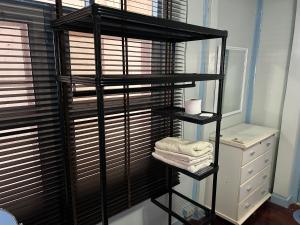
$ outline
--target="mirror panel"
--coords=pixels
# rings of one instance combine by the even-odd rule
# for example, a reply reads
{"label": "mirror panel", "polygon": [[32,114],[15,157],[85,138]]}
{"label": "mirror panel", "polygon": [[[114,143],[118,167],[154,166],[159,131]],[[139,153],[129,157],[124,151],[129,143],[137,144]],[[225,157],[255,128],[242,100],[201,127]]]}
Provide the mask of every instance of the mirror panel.
{"label": "mirror panel", "polygon": [[[227,116],[242,112],[244,95],[245,89],[245,84],[247,61],[248,49],[244,48],[232,47],[226,47],[225,66],[225,75],[223,97],[222,112],[224,117]],[[215,109],[216,111],[217,96],[215,93]],[[218,82],[216,82],[216,92],[218,88]],[[220,53],[220,47],[219,49],[219,55]],[[220,63],[218,62],[218,68]]]}

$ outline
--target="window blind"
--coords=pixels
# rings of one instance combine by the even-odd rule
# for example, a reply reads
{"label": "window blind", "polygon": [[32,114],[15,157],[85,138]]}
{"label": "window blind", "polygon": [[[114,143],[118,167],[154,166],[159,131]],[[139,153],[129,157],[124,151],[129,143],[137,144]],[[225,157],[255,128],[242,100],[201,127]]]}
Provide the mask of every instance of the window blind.
{"label": "window blind", "polygon": [[[113,215],[158,194],[165,193],[166,189],[166,180],[165,167],[158,163],[153,161],[151,154],[154,148],[155,141],[170,135],[170,120],[152,113],[153,108],[169,106],[171,96],[169,91],[155,92],[146,91],[142,93],[120,94],[107,94],[104,98],[105,111],[107,182],[107,188],[108,212],[109,216]],[[77,94],[73,97],[70,105],[71,123],[74,128],[73,142],[74,146],[74,163],[73,167],[76,172],[76,211],[78,224],[94,224],[101,220],[100,201],[100,180],[97,115],[96,95],[84,95],[85,91],[94,90],[94,87],[77,85],[72,88]],[[104,75],[137,74],[148,76],[156,74],[168,74],[172,63],[170,46],[165,43],[134,39],[127,39],[109,36],[102,36],[102,69]],[[74,75],[95,75],[94,54],[94,45],[92,35],[83,33],[71,32],[69,37],[70,65],[69,74]],[[127,7],[123,4],[123,9],[148,15],[172,18],[178,20],[185,19],[185,4],[183,0],[175,4],[167,1],[163,2],[148,0],[131,1],[127,0]],[[175,72],[184,72],[184,44],[176,45],[175,66]],[[122,9],[121,1],[101,1],[102,4]],[[181,123],[175,121],[173,134],[179,137],[181,130]],[[181,104],[181,92],[177,91],[175,97],[175,104]],[[143,87],[147,88],[147,85],[134,87]]]}
{"label": "window blind", "polygon": [[[65,220],[66,189],[63,151],[55,76],[55,65],[53,39],[50,21],[54,16],[53,0],[23,1],[0,1],[1,6],[0,49],[1,80],[0,88],[1,132],[0,141],[1,145],[0,156],[0,190],[1,194],[0,207],[6,208],[16,215],[24,224],[61,224],[70,222]],[[145,92],[128,94],[109,94],[105,96],[107,175],[109,212],[110,216],[141,202],[157,194],[165,192],[165,167],[151,159],[151,154],[155,141],[164,137],[170,135],[170,121],[166,118],[153,114],[152,109],[170,104],[170,91],[154,92],[147,91],[148,86],[144,84]],[[95,224],[101,220],[99,192],[100,185],[99,170],[99,156],[96,99],[91,93],[95,87],[72,85],[74,95],[69,96],[68,112],[70,116],[70,135],[71,163],[75,189],[76,219],[78,224]],[[174,61],[170,54],[170,47],[164,43],[133,39],[125,39],[109,36],[102,36],[103,73],[107,75],[122,74],[141,74],[148,76],[155,74],[168,74],[173,60],[175,72],[183,72],[185,45],[177,43]],[[67,45],[70,56],[66,60],[71,75],[95,75],[93,39],[90,34],[70,32]],[[186,21],[186,1],[134,0],[127,0],[126,10],[169,19]],[[88,4],[85,0],[63,1],[65,6],[70,8],[81,8]],[[121,8],[121,0],[102,0],[97,3],[112,7]],[[177,121],[174,125],[174,135],[179,136],[181,132],[181,123]],[[181,104],[181,90],[175,94],[175,104]]]}
{"label": "window blind", "polygon": [[51,28],[49,23],[53,12],[49,6],[27,2],[9,1],[0,1],[0,124],[0,208],[5,208],[14,214],[19,221],[25,224],[63,224],[64,188],[64,171],[60,130],[60,121],[58,111],[58,103],[55,76],[54,53]]}

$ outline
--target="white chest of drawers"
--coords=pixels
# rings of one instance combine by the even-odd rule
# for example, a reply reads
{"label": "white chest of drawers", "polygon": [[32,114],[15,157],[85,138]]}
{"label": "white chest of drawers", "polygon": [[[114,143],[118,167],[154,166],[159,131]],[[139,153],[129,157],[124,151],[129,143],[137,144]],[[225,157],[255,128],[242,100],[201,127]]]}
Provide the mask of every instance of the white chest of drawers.
{"label": "white chest of drawers", "polygon": [[[241,124],[221,131],[222,136],[220,142],[219,169],[217,189],[216,214],[231,222],[239,225],[245,222],[245,220],[271,196],[270,190],[270,186],[273,170],[274,153],[276,145],[276,130],[269,128],[247,124]],[[209,203],[211,197],[211,193],[206,193],[206,202]],[[208,181],[206,190],[210,190],[211,181]]]}

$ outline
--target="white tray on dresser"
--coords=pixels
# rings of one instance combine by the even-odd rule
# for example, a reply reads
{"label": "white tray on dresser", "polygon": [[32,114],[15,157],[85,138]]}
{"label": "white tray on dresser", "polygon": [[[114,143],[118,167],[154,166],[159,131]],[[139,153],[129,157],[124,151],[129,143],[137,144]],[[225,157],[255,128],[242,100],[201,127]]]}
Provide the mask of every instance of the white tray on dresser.
{"label": "white tray on dresser", "polygon": [[[240,225],[256,211],[263,203],[269,199],[271,195],[270,191],[273,171],[274,154],[277,143],[277,130],[270,128],[248,124],[241,124],[222,130],[221,131],[219,165],[216,206],[216,214],[234,224]],[[210,204],[211,193],[206,193],[206,204]],[[211,180],[206,183],[208,192],[211,190]],[[209,138],[213,141],[214,137]]]}

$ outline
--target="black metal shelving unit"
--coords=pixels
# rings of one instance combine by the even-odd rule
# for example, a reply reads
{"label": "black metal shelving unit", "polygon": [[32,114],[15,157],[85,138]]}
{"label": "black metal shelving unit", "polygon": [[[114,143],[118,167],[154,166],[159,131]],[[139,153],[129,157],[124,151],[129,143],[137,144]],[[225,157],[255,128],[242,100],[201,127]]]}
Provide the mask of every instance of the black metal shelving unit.
{"label": "black metal shelving unit", "polygon": [[[227,31],[212,29],[139,14],[102,6],[93,3],[89,6],[63,16],[62,0],[56,0],[56,8],[57,18],[52,25],[55,31],[55,38],[59,92],[62,102],[68,102],[68,93],[70,90],[67,85],[74,84],[86,84],[95,86],[95,91],[82,91],[79,96],[95,94],[97,98],[98,123],[99,139],[99,149],[101,185],[101,205],[102,225],[108,225],[106,190],[106,166],[105,143],[104,110],[104,95],[106,94],[138,92],[147,90],[150,91],[170,90],[172,94],[171,101],[171,107],[153,109],[153,112],[171,118],[171,131],[173,126],[173,119],[176,119],[202,125],[216,121],[215,155],[213,164],[195,173],[191,173],[185,170],[166,164],[168,171],[168,207],[162,204],[153,197],[151,201],[169,214],[169,225],[171,225],[171,218],[174,217],[183,223],[188,225],[191,224],[178,214],[172,210],[172,195],[176,195],[203,209],[206,216],[202,221],[203,224],[213,223],[215,215],[216,189],[217,180],[219,149],[220,129],[222,115],[221,110],[224,75],[224,63],[227,35]],[[221,60],[219,74],[203,74],[189,73],[175,74],[174,69],[171,68],[168,74],[155,75],[147,76],[146,74],[134,75],[119,75],[103,76],[102,72],[101,51],[101,35],[108,35],[129,38],[134,38],[166,42],[171,47],[173,56],[175,53],[175,43],[182,42],[210,39],[221,39],[222,43]],[[218,103],[217,112],[211,117],[204,117],[186,114],[183,108],[174,107],[174,90],[181,88],[195,87],[195,81],[207,81],[210,80],[219,80],[218,93]],[[95,76],[68,76],[65,61],[65,31],[76,31],[92,33],[94,38],[95,60],[96,73]],[[212,204],[210,209],[198,203],[174,190],[172,186],[173,171],[178,171],[199,181],[213,174]],[[71,194],[67,195],[70,205],[72,214],[70,217],[76,216],[76,207],[72,201],[74,189],[71,178],[66,184],[69,189]],[[68,117],[67,112],[61,109],[62,117],[62,124],[64,124],[65,136],[65,142],[68,143]],[[139,84],[148,84],[149,86],[141,88],[129,86]],[[71,166],[67,163],[67,177],[71,174]],[[116,86],[112,89],[106,89],[105,86]],[[74,92],[73,96],[79,93]],[[66,154],[71,151],[66,150]],[[66,143],[65,148],[69,147]],[[71,156],[66,156],[66,159]]]}

